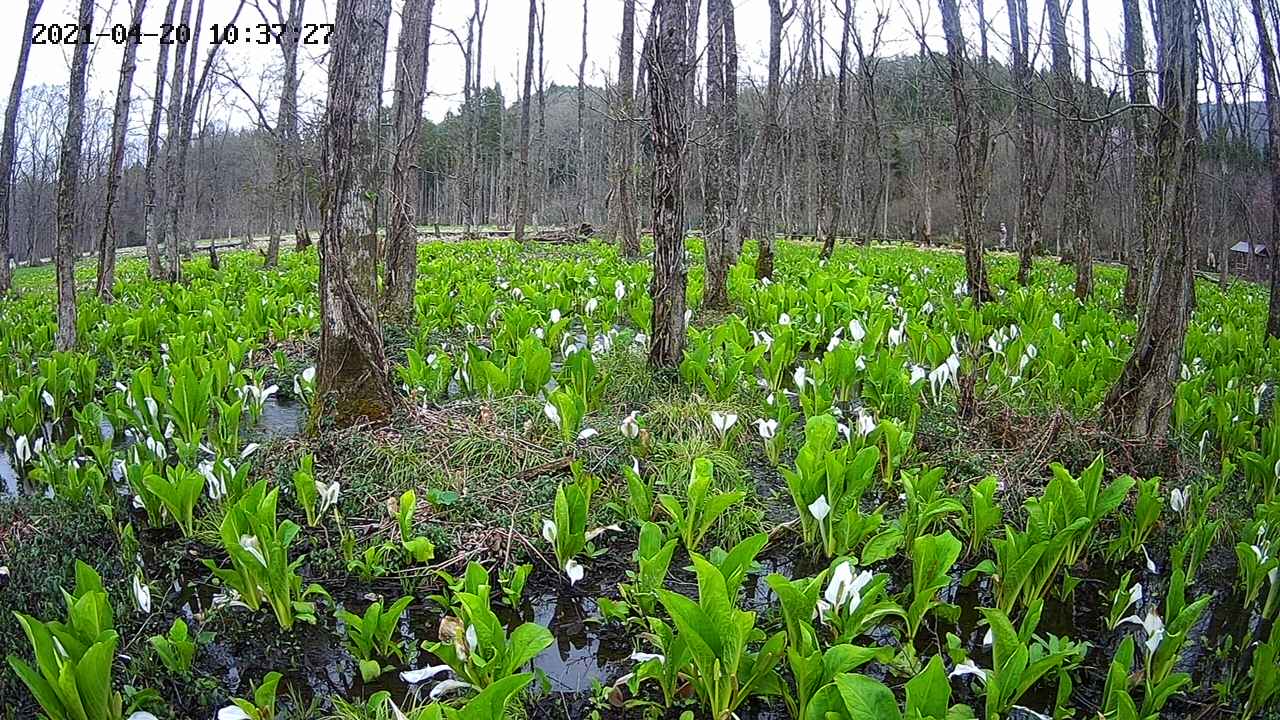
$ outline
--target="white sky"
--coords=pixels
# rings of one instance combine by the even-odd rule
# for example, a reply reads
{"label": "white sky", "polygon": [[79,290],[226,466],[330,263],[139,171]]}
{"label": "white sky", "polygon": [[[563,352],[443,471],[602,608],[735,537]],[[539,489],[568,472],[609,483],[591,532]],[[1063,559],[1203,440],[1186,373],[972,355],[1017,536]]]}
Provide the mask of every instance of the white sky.
{"label": "white sky", "polygon": [[[484,39],[483,68],[485,83],[499,82],[509,102],[516,96],[517,80],[525,52],[528,10],[527,0],[490,0]],[[462,55],[443,27],[451,27],[463,37],[473,0],[436,0],[426,114],[436,120],[461,101]],[[912,27],[919,24],[921,3],[925,8],[930,46],[942,50],[936,0],[855,0],[854,5],[861,26],[870,34],[878,8],[888,16],[882,54],[914,52],[918,46]],[[545,61],[547,83],[575,84],[581,44],[582,0],[546,0]],[[597,84],[617,69],[617,40],[621,27],[621,0],[587,0],[589,16],[588,45],[588,80]],[[767,51],[769,20],[767,0],[737,0],[735,5],[742,77],[762,78]],[[259,80],[265,74],[269,77],[281,63],[277,46],[239,45],[222,49],[238,75],[274,109],[275,90]],[[0,96],[8,95],[26,13],[26,0],[0,0]],[[1118,58],[1122,28],[1120,0],[1091,0],[1095,56]],[[67,83],[70,46],[33,46],[26,86]],[[89,93],[111,98],[115,91],[121,48],[104,39],[94,44]],[[145,122],[153,81],[158,44],[151,38],[141,45],[134,85],[133,127]],[[319,101],[325,92],[323,46],[301,49],[302,94],[305,100]],[[997,58],[1005,55],[1007,28],[1004,1],[986,0],[992,52]],[[228,22],[237,0],[207,0],[199,50],[202,60],[209,47],[209,25]],[[129,0],[98,0],[94,29],[105,29],[114,23],[129,23]],[[46,0],[37,22],[74,22],[78,0]],[[232,89],[221,106],[221,117],[237,125],[251,123],[246,102]],[[304,22],[328,22],[338,0],[308,0]],[[143,24],[145,31],[156,31],[163,18],[166,0],[149,0]],[[399,13],[403,0],[394,0],[386,86],[391,87]],[[838,21],[833,0],[814,0],[825,5],[826,31],[832,45],[838,45]],[[636,52],[647,23],[651,0],[637,0]],[[262,21],[250,0],[237,24],[247,28]],[[1079,3],[1066,0],[1074,31],[1079,31]],[[788,27],[787,44],[798,40],[797,18]],[[1041,2],[1032,2],[1033,23],[1038,24]],[[1104,68],[1096,68],[1101,83],[1110,83]],[[834,64],[835,50],[827,50],[828,64]],[[1047,42],[1039,60],[1047,62]],[[971,42],[976,38],[976,28],[970,26]]]}

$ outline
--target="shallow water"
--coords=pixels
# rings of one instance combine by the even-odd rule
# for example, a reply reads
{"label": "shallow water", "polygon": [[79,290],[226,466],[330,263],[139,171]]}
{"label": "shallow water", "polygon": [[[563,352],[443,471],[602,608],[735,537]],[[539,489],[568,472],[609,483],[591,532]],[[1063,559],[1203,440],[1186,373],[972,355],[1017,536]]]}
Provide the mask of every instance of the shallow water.
{"label": "shallow water", "polygon": [[[292,399],[273,396],[265,402],[263,412],[258,422],[246,429],[245,435],[255,441],[262,443],[294,437],[302,432],[307,422],[308,410],[305,404]],[[0,448],[0,498],[16,496],[23,493],[37,493],[43,490],[23,482],[25,476],[13,462],[12,445]],[[132,432],[116,432],[109,420],[103,418],[98,425],[102,440],[113,441],[113,448],[118,451],[126,449],[138,441]],[[45,427],[45,436],[55,442],[66,442],[78,428],[74,423],[63,421]]]}

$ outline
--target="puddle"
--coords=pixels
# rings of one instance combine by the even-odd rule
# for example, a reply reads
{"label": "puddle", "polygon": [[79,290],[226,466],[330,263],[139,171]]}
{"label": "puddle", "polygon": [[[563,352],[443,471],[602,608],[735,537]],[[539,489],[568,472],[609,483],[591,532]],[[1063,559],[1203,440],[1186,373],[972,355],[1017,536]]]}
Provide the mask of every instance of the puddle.
{"label": "puddle", "polygon": [[267,399],[260,420],[250,430],[259,441],[268,441],[293,437],[301,433],[305,427],[308,419],[308,407],[304,404],[292,399],[274,396]]}
{"label": "puddle", "polygon": [[17,495],[19,491],[19,478],[8,452],[4,450],[0,450],[0,483],[3,483],[3,495]]}
{"label": "puddle", "polygon": [[552,692],[561,693],[579,693],[591,690],[594,681],[607,685],[630,670],[632,647],[621,631],[587,620],[598,616],[595,600],[565,596],[544,595],[534,599],[522,613],[523,618],[551,628],[557,642],[534,659],[533,667],[545,673]]}

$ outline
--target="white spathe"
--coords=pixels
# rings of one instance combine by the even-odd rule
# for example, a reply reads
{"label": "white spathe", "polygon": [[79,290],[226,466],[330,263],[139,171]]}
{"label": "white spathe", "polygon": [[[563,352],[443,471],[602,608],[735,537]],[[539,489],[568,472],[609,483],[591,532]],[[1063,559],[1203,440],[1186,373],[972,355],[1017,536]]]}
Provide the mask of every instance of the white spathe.
{"label": "white spathe", "polygon": [[713,426],[722,436],[737,423],[738,417],[736,413],[724,413],[717,411],[711,411],[710,416]]}
{"label": "white spathe", "polygon": [[767,441],[773,439],[776,435],[779,425],[778,421],[774,419],[766,419],[762,418],[755,421],[760,437]]}
{"label": "white spathe", "polygon": [[633,411],[625,417],[620,424],[619,429],[622,435],[629,440],[633,440],[637,438],[639,434],[640,428],[638,421],[638,411]]}
{"label": "white spathe", "polygon": [[449,665],[437,665],[424,668],[400,672],[400,676],[403,681],[410,684],[418,684],[431,679],[442,673],[450,671]]}

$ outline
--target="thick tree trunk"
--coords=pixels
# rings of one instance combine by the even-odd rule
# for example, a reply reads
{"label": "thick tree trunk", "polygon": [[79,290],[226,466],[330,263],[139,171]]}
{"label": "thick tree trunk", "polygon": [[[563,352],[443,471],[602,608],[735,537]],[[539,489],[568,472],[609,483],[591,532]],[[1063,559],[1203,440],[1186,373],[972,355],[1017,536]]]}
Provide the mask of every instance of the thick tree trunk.
{"label": "thick tree trunk", "polygon": [[[583,15],[582,32],[582,50],[578,70],[576,143],[575,186],[577,220],[581,224],[586,222],[587,202],[587,160],[584,128],[586,108],[586,92],[585,75],[588,56],[588,1],[584,0],[582,11]],[[544,147],[546,141],[544,135]]]}
{"label": "thick tree trunk", "polygon": [[640,251],[632,167],[635,150],[635,136],[633,128],[634,100],[634,46],[635,0],[623,0],[623,25],[619,48],[618,105],[616,111],[621,117],[613,122],[616,150],[613,170],[614,196],[610,205],[613,229],[622,254],[627,259],[639,258]]}
{"label": "thick tree trunk", "polygon": [[1020,177],[1018,207],[1018,218],[1015,230],[1019,258],[1018,283],[1024,287],[1029,284],[1033,257],[1039,238],[1040,211],[1039,192],[1039,171],[1036,157],[1035,124],[1033,109],[1033,80],[1029,64],[1030,38],[1027,0],[1007,0],[1011,42],[1011,73],[1017,96],[1015,100],[1015,113],[1018,129],[1016,150]]}
{"label": "thick tree trunk", "polygon": [[339,425],[365,418],[383,418],[391,411],[394,403],[376,305],[378,239],[371,229],[380,178],[376,138],[379,115],[379,75],[390,10],[381,0],[339,0],[335,15],[336,25],[332,37],[322,159],[324,189],[320,241],[320,291],[322,326],[317,382],[320,406],[332,412]]}
{"label": "thick tree trunk", "polygon": [[650,292],[653,301],[649,363],[654,368],[675,369],[682,360],[686,339],[685,299],[687,272],[684,262],[683,203],[683,152],[688,134],[685,88],[690,81],[686,47],[686,17],[684,0],[656,0],[653,12],[658,14],[657,34],[652,40],[652,55],[646,58],[654,153],[652,204],[655,249]]}
{"label": "thick tree trunk", "polygon": [[[153,93],[152,110],[148,126],[147,153],[144,170],[144,209],[143,220],[149,275],[152,280],[159,280],[163,273],[160,250],[163,238],[161,218],[164,212],[159,206],[160,192],[157,175],[160,169],[160,124],[164,103],[170,44],[159,44],[155,86]],[[164,24],[172,26],[178,0],[168,0]],[[181,63],[180,54],[176,62]],[[179,52],[184,47],[179,45]]]}
{"label": "thick tree trunk", "polygon": [[[299,170],[297,151],[297,92],[298,88],[297,55],[300,36],[296,33],[284,32],[281,38],[280,46],[283,63],[283,76],[276,128],[275,146],[275,161],[269,212],[269,239],[264,265],[269,268],[278,264],[282,229],[297,185],[291,181],[295,172]],[[300,27],[306,0],[290,0],[288,17],[277,17],[286,27]],[[300,231],[301,222],[295,222],[295,244]],[[296,209],[301,215],[301,207]]]}
{"label": "thick tree trunk", "polygon": [[1081,124],[1073,118],[1079,114],[1069,41],[1067,37],[1066,20],[1060,0],[1047,0],[1047,12],[1050,26],[1053,84],[1064,158],[1065,188],[1062,235],[1070,242],[1077,271],[1075,292],[1077,299],[1086,299],[1092,290],[1092,261],[1088,227],[1082,220],[1082,214],[1088,211],[1083,206],[1087,191],[1083,165],[1085,149]]}
{"label": "thick tree trunk", "polygon": [[[111,155],[108,161],[109,165],[103,222],[99,238],[96,289],[97,295],[105,302],[112,301],[116,261],[116,231],[113,213],[122,173],[133,81],[136,65],[138,43],[130,42],[124,47],[113,118]],[[131,27],[140,28],[147,0],[133,0]]]}
{"label": "thick tree trunk", "polygon": [[[25,80],[25,75],[32,44],[32,32],[23,32],[14,78],[5,113],[3,136],[0,140],[0,295],[8,294],[12,284],[12,256],[10,242],[10,199],[13,181],[13,167],[17,149],[16,134],[16,123]],[[38,16],[44,0],[29,0],[24,28],[31,28]]]}
{"label": "thick tree trunk", "polygon": [[725,51],[722,0],[707,0],[706,100],[708,144],[703,185],[704,212],[702,225],[703,231],[705,270],[702,303],[709,308],[723,308],[728,306],[727,284],[728,256],[725,207],[722,192],[724,179],[727,174],[725,144],[727,140],[724,121],[725,85]]}
{"label": "thick tree trunk", "polygon": [[406,0],[402,15],[402,28],[397,52],[396,89],[392,114],[394,126],[393,161],[389,190],[389,224],[386,249],[385,307],[388,315],[406,323],[413,321],[417,262],[416,208],[418,203],[417,162],[423,103],[425,98],[429,59],[430,31],[435,0]]}
{"label": "thick tree trunk", "polygon": [[[89,44],[81,42],[74,46],[69,85],[67,115],[59,164],[57,198],[57,224],[55,253],[57,296],[57,322],[56,349],[67,352],[75,347],[77,339],[77,316],[74,269],[77,252],[75,237],[76,199],[80,178]],[[82,28],[93,27],[94,0],[79,0],[78,24]]]}
{"label": "thick tree trunk", "polygon": [[981,209],[982,183],[985,173],[986,138],[984,132],[979,135],[979,147],[975,149],[973,110],[970,105],[968,72],[964,37],[957,0],[939,0],[947,47],[949,75],[955,114],[955,145],[958,183],[957,196],[960,211],[968,292],[976,304],[990,300],[992,296],[987,283],[981,235]]}
{"label": "thick tree trunk", "polygon": [[1154,157],[1150,185],[1144,188],[1144,199],[1155,219],[1148,285],[1133,352],[1104,403],[1102,413],[1113,432],[1124,437],[1162,444],[1167,439],[1175,385],[1179,376],[1187,325],[1194,301],[1190,222],[1194,213],[1194,186],[1197,146],[1199,141],[1197,81],[1198,77],[1198,27],[1194,0],[1160,0],[1159,22],[1160,114],[1155,130]]}
{"label": "thick tree trunk", "polygon": [[820,149],[826,161],[819,183],[818,234],[822,242],[821,257],[828,258],[833,254],[836,237],[840,227],[844,202],[843,197],[846,131],[848,83],[847,79],[849,45],[853,15],[850,0],[845,0],[836,88],[836,98],[831,114],[831,136]]}
{"label": "thick tree trunk", "polygon": [[724,138],[719,165],[724,174],[721,190],[721,205],[724,216],[725,236],[729,267],[736,264],[739,257],[743,241],[739,207],[741,163],[738,111],[738,56],[734,0],[719,0],[721,4],[724,46],[724,70],[725,74],[724,93],[721,112],[722,134]]}
{"label": "thick tree trunk", "polygon": [[763,132],[764,171],[760,191],[763,200],[759,213],[761,217],[756,272],[757,279],[772,279],[774,268],[774,245],[777,216],[780,212],[777,200],[777,182],[782,173],[781,145],[782,133],[780,113],[781,79],[781,40],[785,19],[780,0],[769,0],[770,14],[770,40],[768,60],[768,81]]}
{"label": "thick tree trunk", "polygon": [[1121,0],[1124,20],[1125,67],[1128,79],[1129,103],[1135,107],[1129,111],[1134,155],[1133,188],[1138,212],[1138,231],[1129,244],[1127,275],[1123,298],[1124,307],[1130,311],[1139,309],[1139,300],[1145,298],[1150,266],[1150,259],[1154,251],[1153,238],[1155,219],[1153,215],[1154,206],[1145,200],[1151,186],[1152,156],[1149,102],[1145,47],[1141,10],[1138,0]]}
{"label": "thick tree trunk", "polygon": [[514,226],[514,241],[523,243],[526,224],[529,220],[530,205],[529,192],[529,155],[531,104],[531,89],[533,81],[534,50],[536,38],[537,9],[536,0],[529,0],[528,32],[520,124],[517,211]]}
{"label": "thick tree trunk", "polygon": [[[170,96],[168,109],[165,141],[164,206],[153,218],[156,228],[157,247],[163,250],[167,265],[162,273],[171,283],[177,280],[176,269],[178,265],[178,240],[176,236],[167,237],[178,222],[169,220],[171,212],[175,211],[179,184],[184,183],[185,173],[180,161],[179,150],[181,138],[183,100],[187,68],[186,53],[195,54],[197,49],[192,43],[177,43],[176,47],[172,79],[169,85]],[[189,25],[194,0],[184,0],[180,24]]]}
{"label": "thick tree trunk", "polygon": [[[1268,134],[1267,155],[1271,189],[1271,247],[1276,248],[1276,240],[1280,238],[1280,84],[1277,77],[1276,47],[1268,29],[1261,0],[1251,0],[1251,9],[1257,31],[1262,70]],[[1278,253],[1272,253],[1270,273],[1270,296],[1267,327],[1268,337],[1280,337],[1280,264],[1275,258]],[[1227,259],[1225,251],[1222,260],[1225,266]]]}

